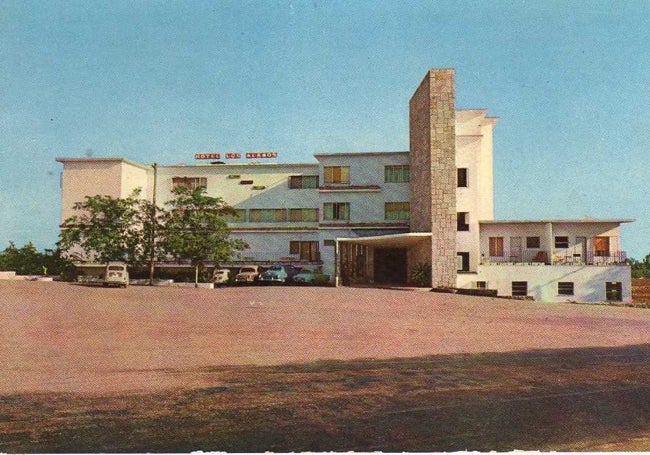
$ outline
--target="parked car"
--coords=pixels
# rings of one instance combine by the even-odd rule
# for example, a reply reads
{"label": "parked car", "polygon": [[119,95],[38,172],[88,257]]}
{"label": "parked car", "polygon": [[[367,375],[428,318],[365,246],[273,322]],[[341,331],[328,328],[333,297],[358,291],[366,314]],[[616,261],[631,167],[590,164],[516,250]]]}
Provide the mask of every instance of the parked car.
{"label": "parked car", "polygon": [[223,285],[228,284],[230,279],[231,273],[229,269],[214,269],[212,277],[212,281],[215,286],[219,286]]}
{"label": "parked car", "polygon": [[329,283],[329,275],[324,274],[314,269],[308,269],[302,268],[297,274],[293,276],[293,281],[295,284],[314,285],[324,285]]}
{"label": "parked car", "polygon": [[102,281],[103,286],[118,286],[126,288],[129,283],[129,275],[126,263],[120,262],[109,262],[106,266],[104,276],[103,283]]}
{"label": "parked car", "polygon": [[261,271],[260,267],[256,265],[242,266],[235,277],[235,284],[251,284],[257,282]]}
{"label": "parked car", "polygon": [[293,276],[297,274],[299,270],[294,267],[290,265],[282,264],[278,264],[270,267],[260,275],[259,280],[260,283],[288,283],[292,281]]}

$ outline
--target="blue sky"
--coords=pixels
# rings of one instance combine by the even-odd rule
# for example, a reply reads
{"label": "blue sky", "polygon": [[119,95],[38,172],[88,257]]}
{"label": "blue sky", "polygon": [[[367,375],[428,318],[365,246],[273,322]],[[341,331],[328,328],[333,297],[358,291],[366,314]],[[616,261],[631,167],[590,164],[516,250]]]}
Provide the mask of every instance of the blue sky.
{"label": "blue sky", "polygon": [[485,108],[500,120],[495,130],[495,212],[498,219],[578,218],[634,218],[638,221],[623,228],[624,248],[637,259],[650,253],[650,159],[650,3],[646,1],[408,1],[196,1],[192,2],[72,1],[0,1],[0,249],[13,240],[20,245],[32,239],[40,249],[55,246],[60,218],[60,165],[54,157],[119,156],[146,163],[193,163],[194,153],[271,150],[279,152],[281,162],[312,162],[314,152],[408,150],[408,100],[429,68],[455,68],[458,108]]}

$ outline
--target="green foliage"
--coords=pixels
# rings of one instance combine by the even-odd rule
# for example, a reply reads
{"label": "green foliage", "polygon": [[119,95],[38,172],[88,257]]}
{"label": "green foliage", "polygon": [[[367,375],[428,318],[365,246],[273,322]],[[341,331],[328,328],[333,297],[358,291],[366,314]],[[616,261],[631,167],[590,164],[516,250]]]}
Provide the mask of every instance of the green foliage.
{"label": "green foliage", "polygon": [[432,271],[431,264],[427,263],[418,263],[415,267],[411,273],[410,279],[412,284],[418,287],[431,287],[431,273]]}
{"label": "green foliage", "polygon": [[5,270],[14,271],[19,275],[44,275],[59,276],[69,279],[74,270],[73,265],[66,259],[61,254],[60,250],[47,250],[43,253],[39,252],[31,241],[19,248],[11,241],[8,246],[0,255],[0,270]]}
{"label": "green foliage", "polygon": [[152,203],[139,198],[140,189],[136,189],[126,198],[114,198],[110,196],[86,196],[84,201],[76,203],[74,207],[80,213],[65,220],[62,225],[59,243],[61,250],[78,259],[102,262],[113,260],[125,261],[135,265],[141,265],[150,259],[153,245],[156,256],[155,233],[158,222],[157,211]]}
{"label": "green foliage", "polygon": [[234,252],[248,247],[242,240],[229,238],[230,232],[224,219],[224,215],[235,215],[235,210],[220,198],[211,197],[206,194],[206,190],[202,187],[192,190],[181,186],[173,190],[175,198],[167,203],[167,207],[162,216],[164,228],[161,232],[161,243],[164,251],[178,259],[189,259],[194,264],[202,268],[206,261],[213,261],[217,264],[231,259]]}
{"label": "green foliage", "polygon": [[628,263],[631,267],[632,278],[650,278],[650,254],[647,254],[644,259],[640,261],[632,258],[628,259]]}

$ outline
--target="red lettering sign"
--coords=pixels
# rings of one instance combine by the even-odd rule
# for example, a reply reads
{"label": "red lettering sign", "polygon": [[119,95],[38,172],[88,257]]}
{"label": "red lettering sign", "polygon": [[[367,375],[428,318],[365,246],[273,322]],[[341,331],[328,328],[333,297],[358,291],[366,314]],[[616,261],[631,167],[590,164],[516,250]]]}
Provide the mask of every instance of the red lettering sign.
{"label": "red lettering sign", "polygon": [[277,158],[279,153],[275,152],[249,152],[247,153],[246,154],[246,158],[249,159],[272,158]]}
{"label": "red lettering sign", "polygon": [[219,153],[199,153],[195,154],[195,159],[221,159],[221,154]]}
{"label": "red lettering sign", "polygon": [[231,152],[225,154],[226,159],[240,159],[241,157],[241,153]]}

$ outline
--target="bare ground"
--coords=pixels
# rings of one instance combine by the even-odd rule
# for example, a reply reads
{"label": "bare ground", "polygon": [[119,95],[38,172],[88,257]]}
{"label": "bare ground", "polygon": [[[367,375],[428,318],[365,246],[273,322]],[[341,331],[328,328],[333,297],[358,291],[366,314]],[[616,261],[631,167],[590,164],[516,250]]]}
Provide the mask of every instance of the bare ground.
{"label": "bare ground", "polygon": [[90,452],[224,450],[231,451],[382,450],[386,451],[505,450],[650,450],[650,310],[589,305],[546,304],[418,292],[346,288],[228,288],[216,290],[131,287],[125,290],[85,287],[59,283],[0,282],[0,366],[0,424],[0,452]]}

